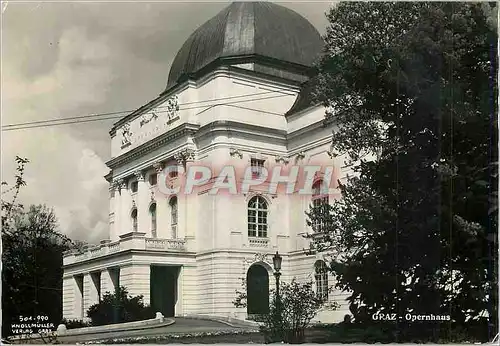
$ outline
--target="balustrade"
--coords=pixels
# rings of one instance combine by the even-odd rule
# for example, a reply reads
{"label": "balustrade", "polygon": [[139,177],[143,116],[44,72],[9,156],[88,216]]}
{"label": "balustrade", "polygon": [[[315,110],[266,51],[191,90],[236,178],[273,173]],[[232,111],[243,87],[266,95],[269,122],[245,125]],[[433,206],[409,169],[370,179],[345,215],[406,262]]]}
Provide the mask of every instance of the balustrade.
{"label": "balustrade", "polygon": [[64,255],[64,264],[67,264],[79,262],[92,258],[96,258],[110,254],[132,249],[141,250],[180,251],[186,251],[186,240],[184,239],[145,238],[143,233],[140,234],[134,233],[123,235],[119,241],[111,242],[101,242],[101,245],[87,248],[80,252],[76,252],[75,250],[67,251]]}

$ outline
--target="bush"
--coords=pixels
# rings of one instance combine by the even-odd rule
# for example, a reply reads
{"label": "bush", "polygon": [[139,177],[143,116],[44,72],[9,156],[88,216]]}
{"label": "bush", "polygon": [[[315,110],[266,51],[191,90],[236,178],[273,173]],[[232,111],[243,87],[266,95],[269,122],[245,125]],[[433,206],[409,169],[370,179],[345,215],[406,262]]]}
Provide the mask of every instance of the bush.
{"label": "bush", "polygon": [[118,323],[123,323],[137,321],[154,318],[155,314],[153,310],[150,306],[145,306],[143,302],[143,296],[141,295],[133,297],[129,295],[125,287],[120,287],[114,294],[106,292],[99,303],[91,306],[87,311],[87,315],[92,321],[92,325],[97,326]]}
{"label": "bush", "polygon": [[91,323],[82,321],[83,320],[77,320],[75,319],[71,320],[63,319],[60,323],[65,325],[67,329],[74,329],[79,328],[90,327],[91,325]]}
{"label": "bush", "polygon": [[[310,325],[310,321],[315,317],[319,309],[326,306],[325,302],[316,295],[312,288],[312,282],[302,283],[298,283],[295,279],[288,283],[282,282],[280,286],[280,297],[279,302],[276,298],[276,294],[272,293],[272,297],[269,314],[262,316],[264,325],[261,329],[267,343],[283,341],[287,343],[301,343],[305,342],[305,329]],[[334,303],[327,307],[333,310],[337,309],[337,304]]]}

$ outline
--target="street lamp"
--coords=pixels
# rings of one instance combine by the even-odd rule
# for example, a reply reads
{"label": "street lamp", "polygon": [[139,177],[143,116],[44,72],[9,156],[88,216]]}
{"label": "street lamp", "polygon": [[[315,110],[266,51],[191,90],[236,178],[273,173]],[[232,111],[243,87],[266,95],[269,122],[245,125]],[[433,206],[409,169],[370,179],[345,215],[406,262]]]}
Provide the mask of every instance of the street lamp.
{"label": "street lamp", "polygon": [[277,251],[275,255],[273,257],[274,275],[276,280],[276,311],[280,319],[281,318],[281,314],[280,307],[281,309],[279,286],[279,279],[281,274],[280,272],[281,268],[282,258]]}

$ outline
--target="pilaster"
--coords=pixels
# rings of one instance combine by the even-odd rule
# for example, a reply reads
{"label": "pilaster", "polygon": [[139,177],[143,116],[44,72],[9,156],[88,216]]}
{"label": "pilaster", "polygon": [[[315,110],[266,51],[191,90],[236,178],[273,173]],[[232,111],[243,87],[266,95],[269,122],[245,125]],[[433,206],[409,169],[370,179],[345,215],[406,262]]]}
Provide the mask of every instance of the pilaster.
{"label": "pilaster", "polygon": [[69,319],[73,319],[77,316],[74,315],[75,290],[75,281],[73,277],[63,277],[63,283],[62,287],[63,291],[62,295],[63,303],[63,318]]}
{"label": "pilaster", "polygon": [[120,285],[126,287],[130,295],[135,296],[139,295],[143,295],[143,300],[145,305],[150,305],[150,265],[146,264],[133,264],[125,266],[120,269]]}
{"label": "pilaster", "polygon": [[120,207],[121,205],[120,186],[120,182],[114,181],[111,189],[112,191],[110,195],[110,212],[112,212],[112,224],[110,221],[110,240],[115,241],[118,239],[119,231],[121,226],[120,224],[122,219],[121,216],[121,211]]}
{"label": "pilaster", "polygon": [[[194,237],[194,228],[188,226],[190,220],[189,217],[196,214],[196,211],[192,209],[188,211],[187,205],[190,198],[194,200],[193,196],[189,196],[185,193],[181,193],[177,196],[178,206],[178,217],[177,234],[177,238]],[[174,155],[174,159],[176,160],[178,164],[184,166],[184,180],[190,165],[194,162],[195,156],[195,150],[191,148],[186,148]]]}
{"label": "pilaster", "polygon": [[[120,198],[120,207],[119,205],[121,219],[120,222],[120,227],[116,235],[119,236],[126,233],[132,232],[132,225],[130,211],[131,213],[131,198],[129,189],[125,180],[119,180]],[[138,213],[139,216],[139,210]]]}
{"label": "pilaster", "polygon": [[83,318],[86,318],[87,312],[89,308],[93,303],[92,304],[91,294],[92,296],[91,288],[93,283],[91,277],[90,273],[85,273],[83,279]]}
{"label": "pilaster", "polygon": [[149,211],[150,198],[148,189],[147,184],[145,181],[145,175],[143,171],[136,171],[134,174],[137,180],[138,186],[137,194],[136,199],[138,214],[138,231],[145,233],[147,237],[151,237],[151,225]]}
{"label": "pilaster", "polygon": [[81,320],[85,317],[84,310],[84,281],[83,276],[73,276],[71,282],[72,280],[72,289],[74,293],[73,306],[73,311],[72,315],[73,315],[75,319]]}
{"label": "pilaster", "polygon": [[89,307],[95,304],[99,304],[100,288],[100,272],[89,273],[90,278],[89,297]]}
{"label": "pilaster", "polygon": [[100,294],[102,298],[107,292],[112,293],[114,293],[114,288],[110,272],[110,271],[106,269],[101,271],[101,290]]}

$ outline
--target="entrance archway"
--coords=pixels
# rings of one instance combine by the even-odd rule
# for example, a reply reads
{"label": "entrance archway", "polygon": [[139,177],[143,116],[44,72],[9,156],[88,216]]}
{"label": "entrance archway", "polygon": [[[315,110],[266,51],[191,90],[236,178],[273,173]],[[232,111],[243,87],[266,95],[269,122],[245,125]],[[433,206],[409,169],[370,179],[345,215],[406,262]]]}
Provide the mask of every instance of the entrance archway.
{"label": "entrance archway", "polygon": [[269,275],[267,269],[263,266],[259,264],[253,264],[248,270],[246,279],[247,283],[247,315],[260,315],[269,313]]}
{"label": "entrance archway", "polygon": [[179,266],[156,266],[154,265],[150,267],[150,292],[151,306],[155,312],[161,312],[166,317],[175,317],[175,307],[178,297],[177,287],[180,268]]}

